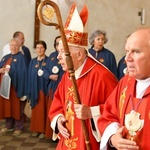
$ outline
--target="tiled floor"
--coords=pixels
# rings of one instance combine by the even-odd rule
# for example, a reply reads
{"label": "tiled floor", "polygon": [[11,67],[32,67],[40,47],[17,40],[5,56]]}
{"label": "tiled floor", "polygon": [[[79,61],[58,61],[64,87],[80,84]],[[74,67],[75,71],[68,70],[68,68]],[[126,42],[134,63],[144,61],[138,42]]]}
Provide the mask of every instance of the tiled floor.
{"label": "tiled floor", "polygon": [[[33,137],[32,138],[31,133],[29,129],[29,125],[30,121],[29,118],[26,122],[25,126],[25,130],[24,131],[20,136],[16,137],[15,137],[11,134],[14,132],[8,132],[2,135],[1,133],[0,136],[0,150],[55,150],[56,144],[58,144],[53,142],[49,139],[40,139],[37,137]],[[2,128],[4,126],[5,122],[6,121],[2,120],[0,122],[0,128]]]}

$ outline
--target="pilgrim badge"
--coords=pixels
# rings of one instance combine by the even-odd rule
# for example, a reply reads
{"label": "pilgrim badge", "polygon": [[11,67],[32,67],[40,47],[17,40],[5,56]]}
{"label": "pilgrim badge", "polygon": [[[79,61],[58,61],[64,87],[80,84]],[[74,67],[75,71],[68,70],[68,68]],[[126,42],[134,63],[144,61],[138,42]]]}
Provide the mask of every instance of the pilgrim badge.
{"label": "pilgrim badge", "polygon": [[57,74],[59,72],[59,68],[57,66],[53,66],[52,71],[52,73]]}
{"label": "pilgrim badge", "polygon": [[100,57],[99,62],[103,63],[105,61],[103,60],[105,59],[101,58]]}
{"label": "pilgrim badge", "polygon": [[44,72],[42,69],[39,69],[38,72],[38,76],[42,76]]}
{"label": "pilgrim badge", "polygon": [[18,62],[17,61],[16,57],[15,59],[13,59],[14,62]]}
{"label": "pilgrim badge", "polygon": [[42,62],[42,66],[46,66],[46,63],[44,62]]}
{"label": "pilgrim badge", "polygon": [[35,68],[38,68],[40,66],[37,64],[36,63]]}
{"label": "pilgrim badge", "polygon": [[54,59],[54,57],[52,57],[51,60],[52,62]]}
{"label": "pilgrim badge", "polygon": [[143,126],[144,122],[144,120],[139,119],[140,115],[140,114],[133,110],[131,110],[131,112],[125,116],[125,125],[128,130],[130,135],[132,136],[136,135],[136,132],[140,130]]}

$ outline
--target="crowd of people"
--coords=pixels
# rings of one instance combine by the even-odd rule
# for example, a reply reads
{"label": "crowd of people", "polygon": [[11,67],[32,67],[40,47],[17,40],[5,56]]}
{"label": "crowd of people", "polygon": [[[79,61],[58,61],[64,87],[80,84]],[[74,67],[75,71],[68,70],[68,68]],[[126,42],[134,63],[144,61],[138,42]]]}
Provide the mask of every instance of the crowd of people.
{"label": "crowd of people", "polygon": [[[150,137],[149,127],[150,119],[150,107],[149,103],[150,81],[149,60],[150,56],[150,28],[145,28],[137,29],[132,33],[128,37],[125,44],[126,55],[122,57],[117,65],[116,59],[114,53],[103,46],[108,40],[105,31],[99,30],[94,31],[89,38],[86,29],[86,24],[88,20],[88,10],[85,5],[79,15],[76,5],[72,5],[64,29],[65,34],[73,66],[73,72],[70,72],[67,59],[66,50],[61,36],[57,36],[54,40],[54,47],[55,51],[48,56],[46,55],[47,45],[43,40],[36,41],[35,46],[36,57],[32,59],[29,49],[24,46],[24,34],[19,31],[15,32],[8,46],[7,51],[3,51],[4,55],[0,62],[0,120],[5,118],[6,122],[5,127],[0,129],[1,134],[11,131],[13,131],[13,136],[19,136],[23,131],[26,118],[24,111],[26,101],[30,102],[32,113],[30,124],[31,135],[40,138],[51,138],[53,141],[58,140],[56,150],[85,150],[89,149],[102,150],[111,150],[115,149],[122,150],[126,149],[131,150],[136,150],[149,149],[149,145],[148,141]],[[88,48],[88,39],[91,45],[91,48]],[[7,82],[3,79],[7,77]]]}
{"label": "crowd of people", "polygon": [[[24,111],[26,101],[29,101],[32,110],[32,114],[30,122],[30,129],[32,133],[32,136],[37,136],[40,138],[52,138],[52,130],[50,127],[50,121],[48,117],[48,113],[51,103],[53,96],[58,85],[64,72],[61,67],[57,58],[58,48],[58,43],[61,37],[59,35],[54,41],[54,47],[55,51],[48,56],[47,57],[45,53],[47,48],[45,41],[40,40],[35,43],[35,51],[37,55],[35,58],[31,58],[31,54],[28,48],[24,45],[25,39],[23,32],[17,31],[13,34],[13,38],[9,41],[11,42],[4,46],[2,58],[0,62],[0,81],[1,85],[0,92],[1,96],[0,97],[0,119],[6,119],[6,124],[4,128],[0,129],[0,133],[3,134],[10,131],[14,131],[13,134],[15,136],[19,136],[23,131],[26,118]],[[5,82],[8,78],[6,79],[5,75],[6,71],[10,80]],[[9,91],[7,90],[7,96],[5,90],[10,89]]]}

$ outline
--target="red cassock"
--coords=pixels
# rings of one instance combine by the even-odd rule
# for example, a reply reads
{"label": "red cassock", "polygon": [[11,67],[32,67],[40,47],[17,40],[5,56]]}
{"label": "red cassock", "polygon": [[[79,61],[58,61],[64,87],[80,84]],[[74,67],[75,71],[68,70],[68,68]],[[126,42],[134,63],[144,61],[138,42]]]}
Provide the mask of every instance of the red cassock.
{"label": "red cassock", "polygon": [[[67,120],[66,126],[68,129],[71,135],[69,139],[66,139],[62,137],[60,133],[59,132],[60,139],[56,149],[59,150],[86,150],[86,146],[80,119],[76,118],[76,116],[74,110],[74,104],[76,103],[74,90],[73,88],[71,79],[69,78],[69,74],[66,72],[62,78],[62,79],[55,93],[53,102],[52,103],[49,113],[50,120],[53,122],[54,117],[59,114],[63,114]],[[105,101],[117,84],[117,81],[113,74],[101,65],[97,63],[90,58],[87,58],[87,60],[78,79],[76,80],[79,93],[82,104],[92,107],[93,106],[100,106],[101,110]],[[97,142],[92,133],[92,130],[91,119],[87,119],[86,122],[86,126],[89,133],[90,142],[91,144],[92,150],[99,150],[99,142]]]}
{"label": "red cassock", "polygon": [[[101,117],[98,121],[98,126],[101,133],[102,135],[107,126],[114,122],[121,124],[121,126],[125,126],[125,128],[123,132],[123,137],[127,139],[136,141],[141,150],[146,150],[150,149],[149,145],[150,133],[150,86],[149,86],[141,99],[139,99],[135,98],[136,88],[136,80],[126,75],[119,83],[118,85],[107,100],[105,104],[106,104],[103,111],[103,115]],[[139,114],[136,119],[135,125],[133,120],[135,120],[131,116],[127,120],[127,117],[131,112],[133,110]],[[131,135],[130,129],[135,130]],[[125,123],[125,119],[127,123],[126,125]]]}

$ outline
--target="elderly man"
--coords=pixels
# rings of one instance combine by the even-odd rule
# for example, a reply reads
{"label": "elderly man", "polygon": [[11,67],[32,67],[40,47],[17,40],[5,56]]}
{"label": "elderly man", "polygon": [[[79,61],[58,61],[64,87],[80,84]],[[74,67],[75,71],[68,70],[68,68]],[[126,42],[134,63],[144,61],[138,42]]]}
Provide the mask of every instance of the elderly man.
{"label": "elderly man", "polygon": [[11,79],[10,90],[10,92],[7,98],[2,96],[1,94],[0,99],[0,120],[2,119],[6,119],[6,126],[0,130],[0,133],[4,134],[4,133],[15,130],[13,134],[15,136],[17,136],[21,134],[24,128],[24,116],[23,112],[26,98],[27,93],[27,89],[26,85],[27,81],[27,61],[24,55],[19,51],[20,47],[20,45],[18,39],[12,39],[10,42],[10,49],[11,53],[3,57],[0,63],[0,84],[2,85],[3,80],[2,80],[5,73],[6,72],[8,73]]}
{"label": "elderly man", "polygon": [[[85,120],[86,126],[89,133],[89,141],[92,149],[99,150],[99,140],[95,138],[96,132],[97,127],[94,125],[93,120],[101,114],[103,104],[112,91],[115,87],[117,83],[115,76],[106,68],[104,66],[88,56],[88,54],[86,50],[88,37],[86,32],[84,32],[84,26],[86,23],[88,14],[87,13],[87,7],[84,7],[82,11],[79,16],[75,5],[73,5],[66,23],[65,32],[70,51],[74,66],[75,74],[76,81],[81,101],[81,104],[77,104],[74,88],[69,74],[68,72],[65,73],[60,82],[54,96],[49,113],[49,116],[51,120],[51,126],[60,139],[56,149],[59,150],[66,150],[70,149],[79,150],[86,150],[85,137],[84,139],[83,131],[80,118],[81,119]],[[57,57],[64,71],[68,70],[64,48],[61,42],[59,45],[59,52]]]}
{"label": "elderly man", "polygon": [[126,54],[125,60],[127,65],[128,74],[123,77],[116,88],[106,102],[105,105],[102,117],[98,120],[98,125],[102,135],[101,146],[101,150],[117,148],[116,149],[122,150],[126,149],[131,150],[135,150],[139,149],[142,150],[146,150],[150,149],[149,147],[150,129],[149,127],[150,123],[150,82],[150,60],[149,62],[150,54],[150,28],[145,28],[143,29],[139,29],[130,35],[128,38],[125,46]]}
{"label": "elderly man", "polygon": [[[20,31],[16,31],[13,35],[13,39],[14,38],[18,39],[20,47],[20,51],[26,56],[28,64],[29,64],[30,60],[31,60],[31,56],[29,48],[24,45],[25,40],[24,33]],[[5,45],[2,51],[2,57],[10,53],[11,53],[9,43]]]}

